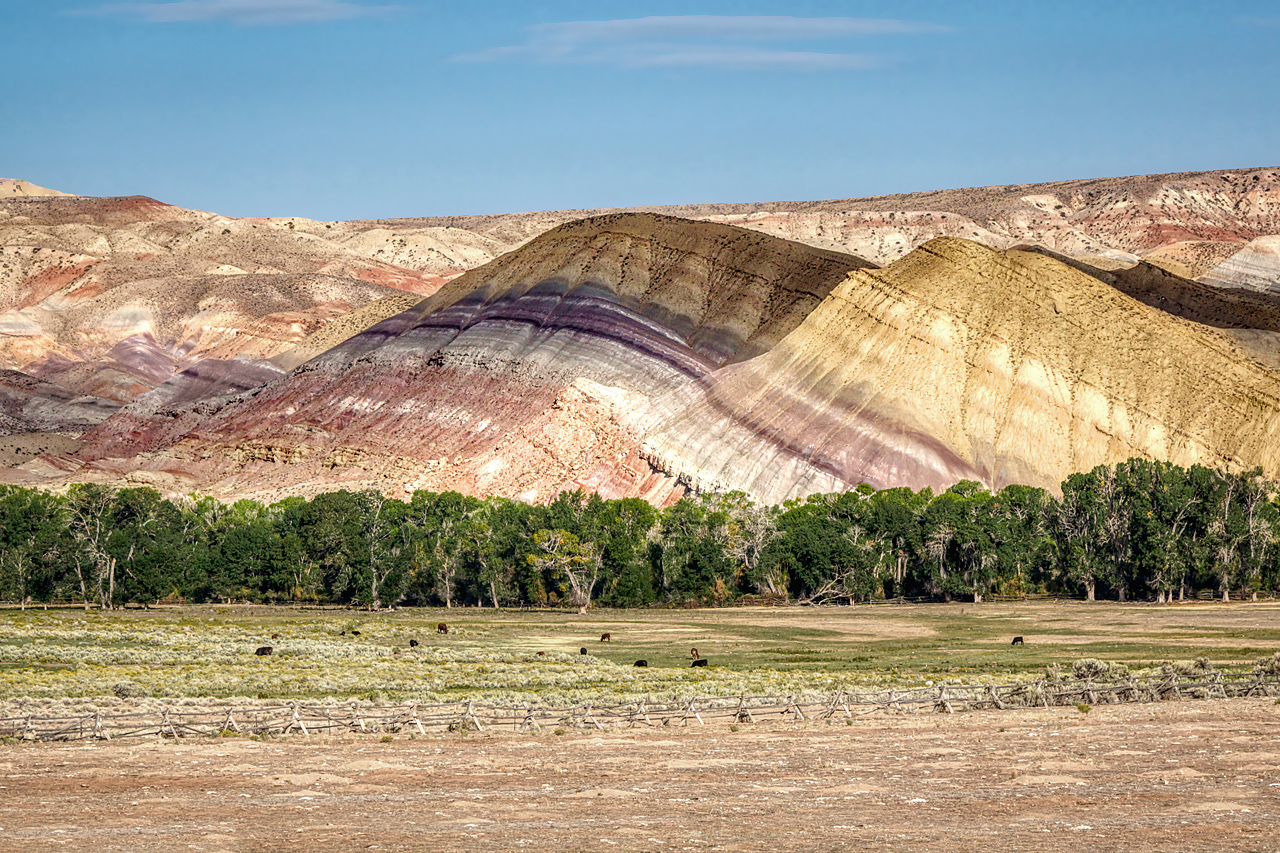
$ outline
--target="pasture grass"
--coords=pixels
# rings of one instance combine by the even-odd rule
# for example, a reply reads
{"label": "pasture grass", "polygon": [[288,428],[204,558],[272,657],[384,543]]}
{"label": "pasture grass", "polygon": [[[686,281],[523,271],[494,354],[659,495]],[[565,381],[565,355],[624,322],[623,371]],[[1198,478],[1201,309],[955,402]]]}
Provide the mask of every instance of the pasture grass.
{"label": "pasture grass", "polygon": [[[1172,661],[1205,657],[1223,671],[1248,671],[1256,661],[1280,649],[1280,602],[1197,602],[1175,605],[1062,602],[752,608],[570,612],[408,609],[377,613],[256,606],[174,607],[146,611],[0,610],[0,701],[110,698],[115,685],[132,682],[157,701],[191,698],[335,701],[446,701],[472,699],[502,704],[563,705],[579,702],[674,701],[697,695],[824,694],[840,689],[1035,680],[1053,663],[1067,669],[1082,657],[1122,663],[1139,672]],[[692,647],[711,662],[707,668],[690,669]],[[274,646],[270,658],[253,655],[260,645]],[[449,635],[435,633],[440,621],[449,623]],[[1024,636],[1025,645],[1010,646],[1013,636]]]}

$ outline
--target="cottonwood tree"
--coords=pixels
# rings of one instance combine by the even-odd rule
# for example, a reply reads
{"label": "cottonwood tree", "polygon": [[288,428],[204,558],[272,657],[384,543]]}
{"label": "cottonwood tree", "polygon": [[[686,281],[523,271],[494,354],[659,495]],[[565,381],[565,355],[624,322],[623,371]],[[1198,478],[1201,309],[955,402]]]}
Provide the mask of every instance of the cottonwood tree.
{"label": "cottonwood tree", "polygon": [[56,582],[57,566],[66,547],[65,533],[67,521],[62,499],[44,491],[0,485],[0,594],[17,601],[24,610],[34,597],[49,598],[52,594]]}
{"label": "cottonwood tree", "polygon": [[115,592],[117,559],[107,547],[112,530],[112,511],[114,495],[111,489],[98,484],[74,484],[68,492],[66,505],[70,524],[70,532],[80,547],[72,562],[84,608],[88,611],[93,601],[104,609],[112,609]]}
{"label": "cottonwood tree", "polygon": [[367,592],[368,607],[372,610],[382,609],[384,595],[388,605],[394,605],[403,594],[403,587],[398,582],[402,573],[401,554],[411,544],[403,529],[407,507],[403,502],[389,498],[377,490],[369,489],[357,493],[356,499],[360,509],[361,530],[366,544],[366,559],[359,564],[352,564],[347,567],[347,573],[360,589],[362,597]]}
{"label": "cottonwood tree", "polygon": [[1103,525],[1104,510],[1097,486],[1097,478],[1091,474],[1077,473],[1069,476],[1062,484],[1062,496],[1052,507],[1053,527],[1058,548],[1058,565],[1063,581],[1070,585],[1078,584],[1084,589],[1086,601],[1095,601],[1097,583],[1105,572]]}
{"label": "cottonwood tree", "polygon": [[571,532],[559,529],[538,531],[534,536],[534,544],[537,550],[529,558],[539,569],[549,572],[553,577],[562,576],[569,585],[572,602],[577,606],[579,613],[585,613],[591,604],[593,590],[599,578],[601,563],[600,557],[593,543],[583,543]]}

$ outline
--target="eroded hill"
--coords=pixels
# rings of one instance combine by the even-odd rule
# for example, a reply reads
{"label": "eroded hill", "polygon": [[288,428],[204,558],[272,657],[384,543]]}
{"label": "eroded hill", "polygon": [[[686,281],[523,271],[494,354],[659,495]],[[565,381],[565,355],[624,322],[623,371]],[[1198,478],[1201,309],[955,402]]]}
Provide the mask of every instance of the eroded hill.
{"label": "eroded hill", "polygon": [[[6,472],[10,481],[57,483],[76,478],[151,483],[163,489],[271,498],[344,486],[402,492],[420,488],[544,499],[573,487],[666,502],[689,488],[741,489],[768,500],[858,484],[943,486],[961,478],[1054,485],[1069,471],[1134,455],[1236,467],[1261,465],[1271,473],[1280,288],[1280,172],[1253,169],[954,190],[849,200],[323,223],[298,218],[236,220],[140,198],[100,199],[44,195],[17,186],[0,198],[0,366],[14,370],[8,412],[40,412],[35,430],[75,435],[110,414],[76,443],[23,442],[45,454]],[[82,399],[59,421],[47,401]]]}

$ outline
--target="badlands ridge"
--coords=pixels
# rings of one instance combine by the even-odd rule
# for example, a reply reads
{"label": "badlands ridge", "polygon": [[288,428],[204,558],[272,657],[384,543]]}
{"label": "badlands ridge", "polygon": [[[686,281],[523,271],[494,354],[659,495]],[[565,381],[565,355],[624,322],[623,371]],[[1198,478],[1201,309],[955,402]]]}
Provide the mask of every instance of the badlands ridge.
{"label": "badlands ridge", "polygon": [[293,218],[242,221],[146,199],[69,197],[13,180],[0,183],[0,477],[26,486],[95,481],[267,500],[340,488],[456,490],[542,501],[573,487],[667,504],[688,490],[741,490],[768,502],[859,485],[943,488],[965,478],[996,488],[1015,482],[1054,488],[1068,473],[1135,456],[1280,473],[1280,171],[1255,169],[982,188],[852,200],[326,223]]}

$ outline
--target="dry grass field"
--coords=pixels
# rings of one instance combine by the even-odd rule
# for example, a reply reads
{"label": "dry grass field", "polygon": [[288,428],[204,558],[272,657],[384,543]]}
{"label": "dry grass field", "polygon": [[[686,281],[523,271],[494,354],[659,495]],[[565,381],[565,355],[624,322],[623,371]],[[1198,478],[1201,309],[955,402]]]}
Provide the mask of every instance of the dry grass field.
{"label": "dry grass field", "polygon": [[[70,700],[101,703],[114,701],[122,683],[157,702],[199,698],[277,702],[283,699],[441,702],[463,700],[547,705],[579,702],[676,701],[697,695],[819,694],[887,686],[1034,680],[1055,664],[1066,669],[1082,657],[1118,662],[1138,672],[1172,661],[1206,658],[1224,672],[1248,672],[1257,660],[1280,650],[1280,603],[1188,603],[1170,606],[1072,602],[647,610],[570,612],[500,611],[472,608],[378,612],[245,607],[189,607],[103,613],[78,610],[0,610],[0,704]],[[706,669],[689,669],[691,648],[710,661]],[[273,646],[270,658],[253,654],[262,645]],[[435,631],[442,620],[450,627],[447,636]],[[638,658],[649,661],[646,669],[631,666]],[[1011,646],[1013,636],[1024,636],[1025,645]]]}
{"label": "dry grass field", "polygon": [[[1272,697],[939,714],[860,711],[850,719],[567,730],[268,736],[0,744],[0,851],[352,851],[359,850],[736,851],[993,849],[1003,851],[1280,851],[1280,707]],[[825,690],[834,685],[1036,677],[1046,666],[1094,656],[1139,668],[1207,656],[1219,669],[1242,671],[1280,647],[1280,607],[1273,603],[1157,606],[1057,603],[565,613],[402,611],[380,614],[249,608],[195,608],[105,614],[64,611],[0,612],[0,671],[5,705],[27,709],[284,698],[337,699],[376,693],[386,699],[539,697],[558,702],[586,696],[731,695],[741,690]],[[122,680],[146,689],[147,699],[119,699],[110,689]],[[686,661],[692,645],[714,662],[706,671],[692,671]],[[251,654],[260,641],[281,650],[266,661]],[[642,674],[630,665],[637,656],[651,661]]]}

